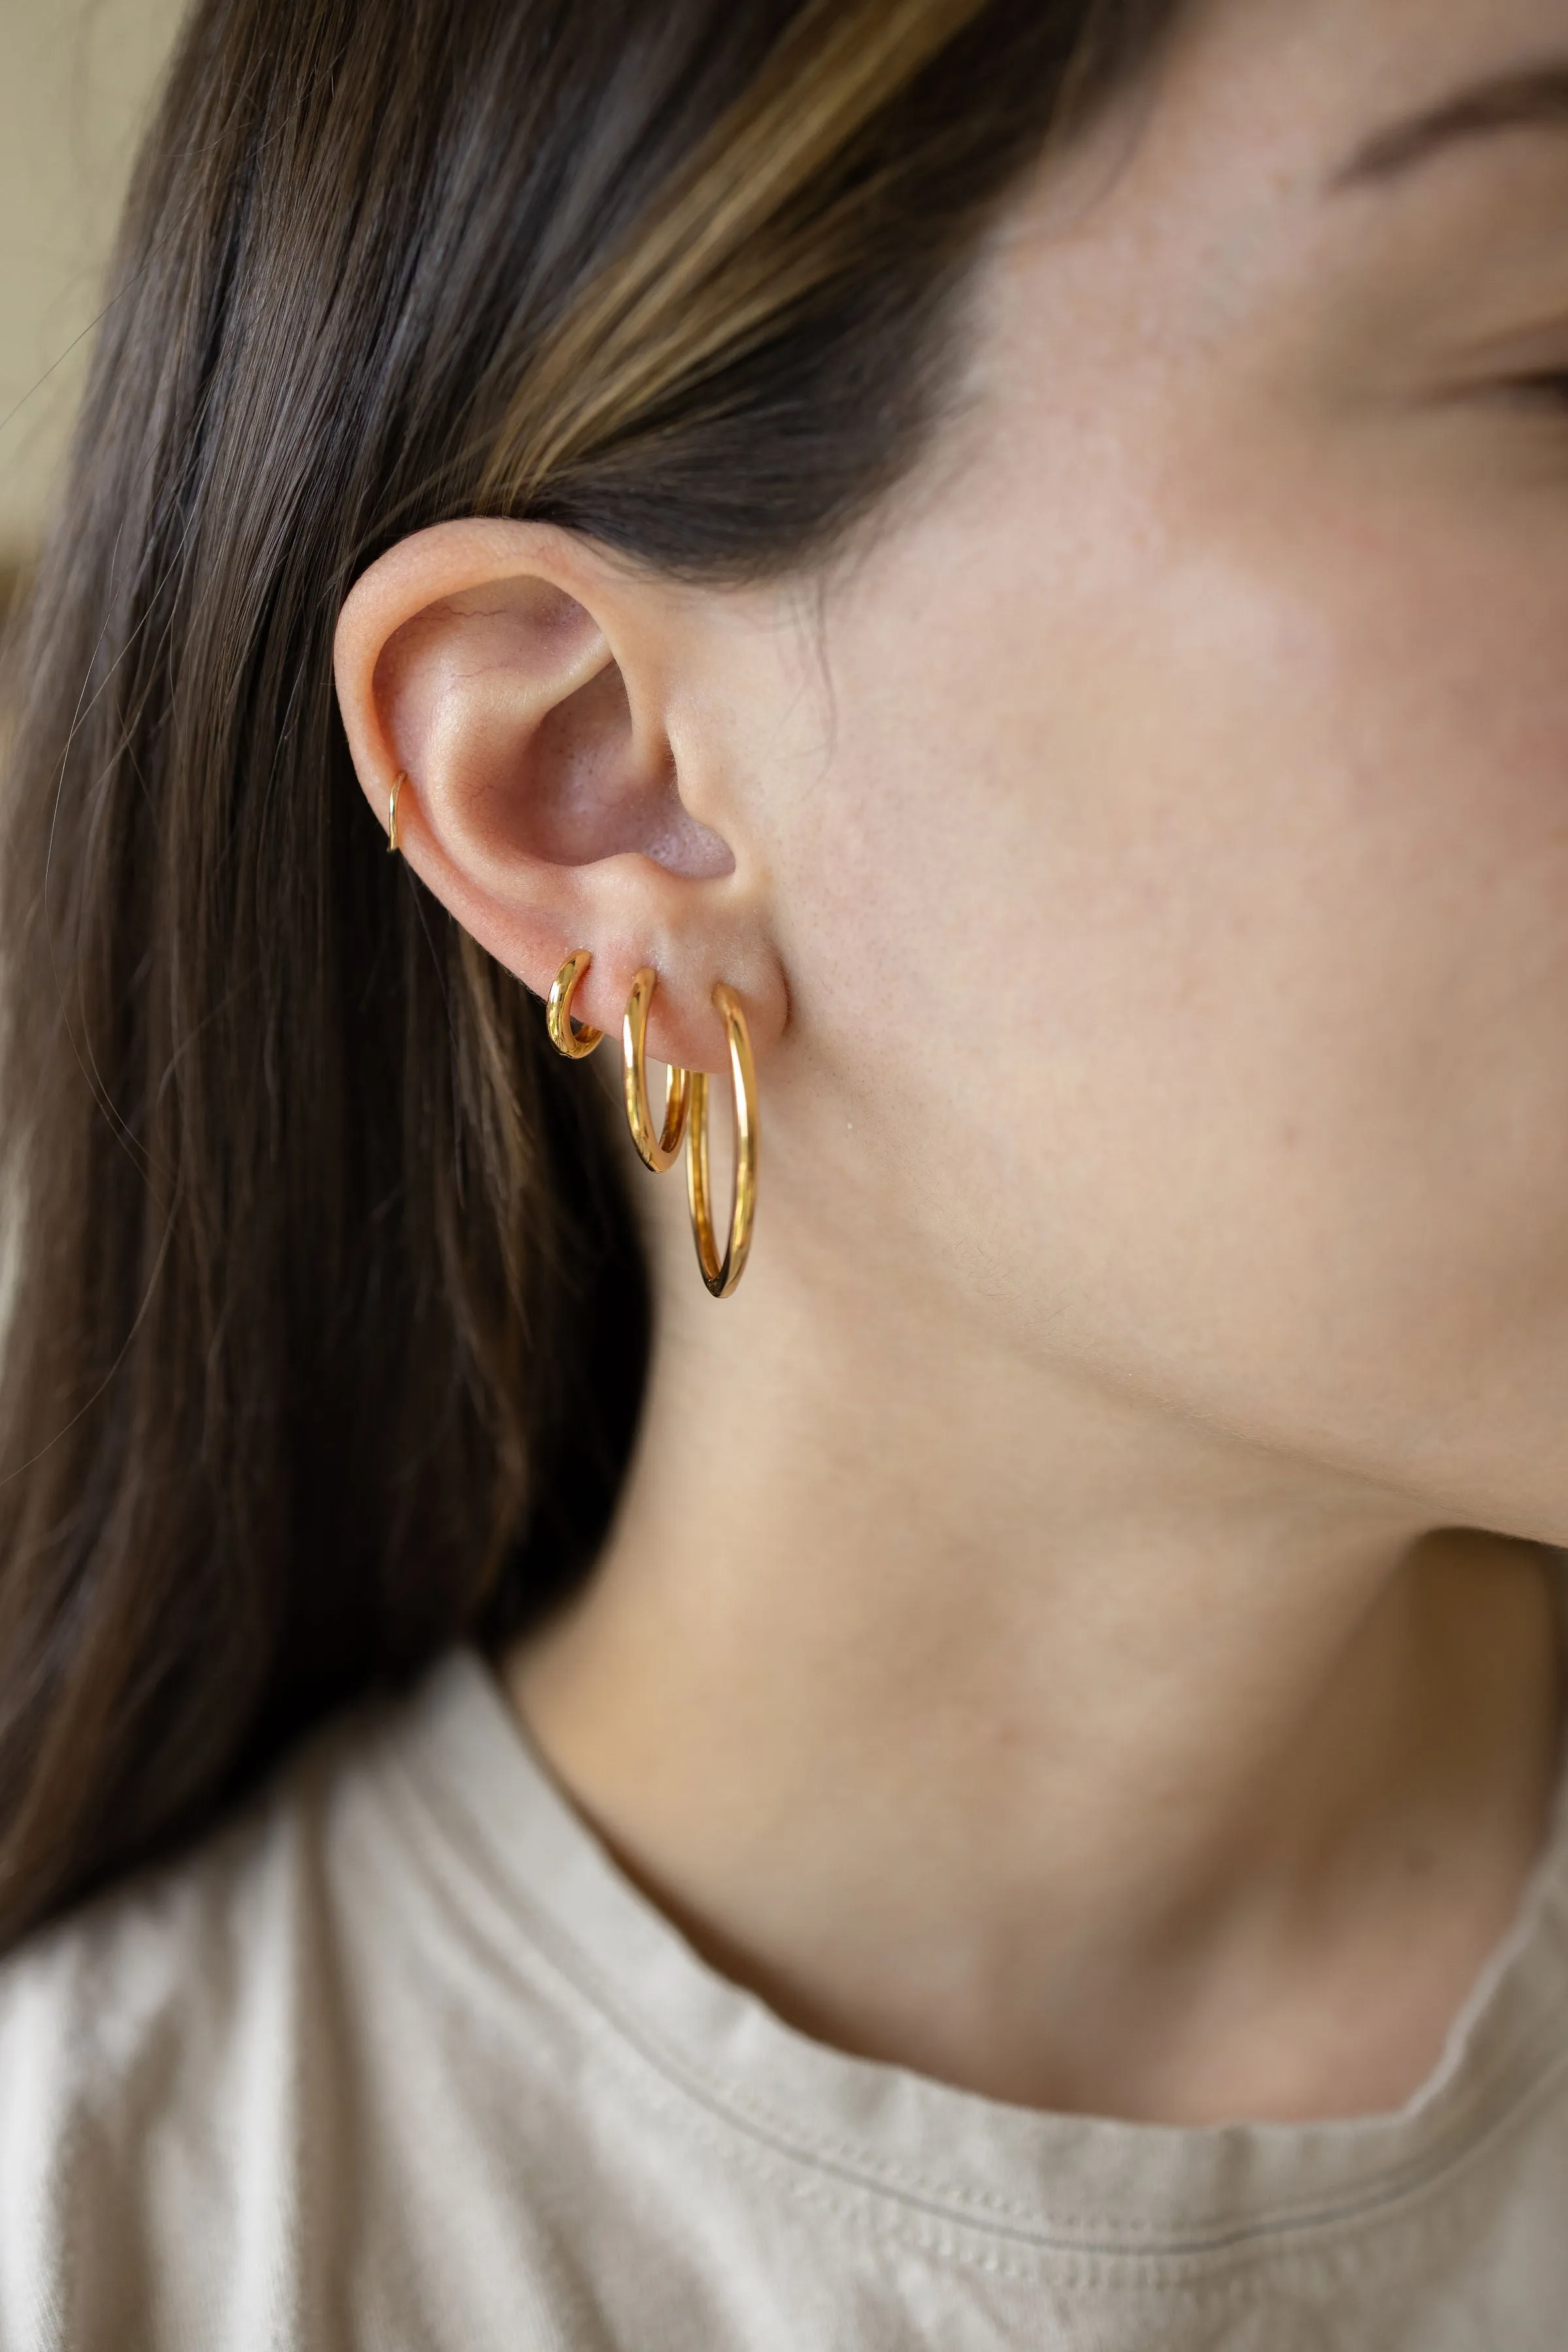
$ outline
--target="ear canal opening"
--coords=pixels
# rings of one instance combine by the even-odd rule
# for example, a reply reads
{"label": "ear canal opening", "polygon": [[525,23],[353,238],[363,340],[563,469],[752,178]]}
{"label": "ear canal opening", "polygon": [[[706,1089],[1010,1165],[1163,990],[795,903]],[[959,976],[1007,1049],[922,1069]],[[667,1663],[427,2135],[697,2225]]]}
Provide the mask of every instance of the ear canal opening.
{"label": "ear canal opening", "polygon": [[675,761],[668,758],[658,773],[639,777],[633,772],[635,736],[623,674],[613,661],[552,709],[539,723],[532,756],[533,787],[523,798],[521,847],[553,864],[581,865],[620,855],[639,854],[683,879],[720,878],[734,870],[734,857],[721,837],[692,816],[681,799]]}

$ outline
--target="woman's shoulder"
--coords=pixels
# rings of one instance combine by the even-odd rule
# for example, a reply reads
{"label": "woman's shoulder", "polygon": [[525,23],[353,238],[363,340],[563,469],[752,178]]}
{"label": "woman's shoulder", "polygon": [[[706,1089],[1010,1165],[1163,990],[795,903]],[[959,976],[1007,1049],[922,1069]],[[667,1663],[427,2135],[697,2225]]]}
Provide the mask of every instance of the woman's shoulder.
{"label": "woman's shoulder", "polygon": [[[668,2180],[668,2076],[611,2011],[557,1913],[592,1938],[611,1866],[547,1784],[479,1654],[459,1645],[409,1690],[353,1711],[300,1747],[247,1803],[180,1856],[129,1875],[0,1960],[0,2352],[50,2346],[168,2347],[465,2340],[595,2347],[638,2339],[639,2311],[609,2336],[566,2295],[592,2238],[637,2302],[626,2246],[639,2227],[657,2278],[691,2198]],[[693,2163],[704,2164],[711,2120],[695,2105]],[[630,1889],[617,1889],[609,1925],[641,1916]]]}
{"label": "woman's shoulder", "polygon": [[[332,2017],[345,2000],[342,1905],[335,1850],[353,1835],[387,1733],[384,1706],[355,1707],[301,1741],[235,1810],[179,1853],[136,1870],[23,1939],[0,1963],[0,2343],[180,2340],[182,2280],[196,2300],[210,2291],[202,2244],[243,2264],[247,2232],[264,2222],[274,2195],[260,2192],[270,2150],[300,2147],[302,2102],[331,2100]],[[41,2315],[71,2314],[64,2337]],[[289,2167],[278,2157],[276,2189]]]}
{"label": "woman's shoulder", "polygon": [[198,2066],[216,2054],[258,1997],[277,2001],[276,1969],[285,1953],[295,1974],[308,1953],[320,1959],[342,1927],[343,1881],[348,1856],[375,1837],[374,1816],[387,1802],[386,1783],[411,1706],[407,1696],[390,1696],[350,1705],[296,1741],[247,1794],[202,1832],[153,1863],[141,1864],[22,1939],[0,1958],[0,2136],[18,2113],[18,2092],[50,2071],[62,2082],[79,2077],[84,2098],[104,2100],[154,2074],[165,2088],[177,2054]]}

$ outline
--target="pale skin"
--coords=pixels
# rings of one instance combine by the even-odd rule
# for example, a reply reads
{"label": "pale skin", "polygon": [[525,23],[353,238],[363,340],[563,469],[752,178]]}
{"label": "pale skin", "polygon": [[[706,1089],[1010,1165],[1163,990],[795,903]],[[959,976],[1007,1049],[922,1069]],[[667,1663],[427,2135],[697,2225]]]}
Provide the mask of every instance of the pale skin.
{"label": "pale skin", "polygon": [[518,1712],[568,1795],[710,1958],[823,2040],[1015,2102],[1173,2123],[1371,2114],[1415,2093],[1525,1895],[1559,1769],[1562,1678],[1546,1555],[1568,1528],[1568,128],[1545,119],[1476,130],[1346,177],[1369,140],[1479,84],[1568,58],[1564,0],[1219,0],[1194,10],[1159,81],[1018,194],[975,278],[963,400],[873,530],[821,575],[745,590],[671,585],[552,529],[460,521],[405,540],[357,583],[339,627],[338,689],[361,782],[383,823],[395,771],[408,863],[495,956],[541,995],[570,949],[593,950],[576,1010],[614,1036],[634,971],[656,967],[655,1049],[718,1074],[717,978],[741,993],[758,1057],[764,1153],[754,1255],[737,1296],[715,1306],[697,1278],[679,1176],[642,1176],[659,1326],[643,1433],[611,1541],[580,1598],[504,1662]]}

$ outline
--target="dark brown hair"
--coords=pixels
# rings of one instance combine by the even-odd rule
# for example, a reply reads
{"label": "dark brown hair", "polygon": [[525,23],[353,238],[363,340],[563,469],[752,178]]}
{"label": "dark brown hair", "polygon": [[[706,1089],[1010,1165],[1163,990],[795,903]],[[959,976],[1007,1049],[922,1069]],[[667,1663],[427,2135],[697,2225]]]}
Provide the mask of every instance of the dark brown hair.
{"label": "dark brown hair", "polygon": [[4,817],[4,1164],[11,1308],[0,1407],[0,1937],[22,1928],[211,1817],[304,1724],[358,1691],[403,1677],[454,1637],[500,1643],[583,1570],[605,1527],[634,1429],[647,1346],[646,1282],[594,1100],[544,1049],[537,1006],[384,855],[353,781],[331,688],[333,622],[357,572],[405,531],[473,510],[550,518],[654,565],[701,577],[780,572],[820,555],[907,469],[937,408],[955,289],[998,202],[1059,127],[1142,61],[1175,0],[198,0],[138,171],[62,513],[34,598]]}

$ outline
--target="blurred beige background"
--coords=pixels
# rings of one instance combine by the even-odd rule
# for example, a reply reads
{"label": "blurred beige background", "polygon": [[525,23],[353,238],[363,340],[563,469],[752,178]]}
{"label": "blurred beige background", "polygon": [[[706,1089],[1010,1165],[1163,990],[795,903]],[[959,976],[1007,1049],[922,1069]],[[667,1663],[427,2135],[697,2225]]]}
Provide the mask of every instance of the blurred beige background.
{"label": "blurred beige background", "polygon": [[135,146],[184,0],[0,0],[0,576],[25,569],[42,531],[80,391],[116,219]]}

